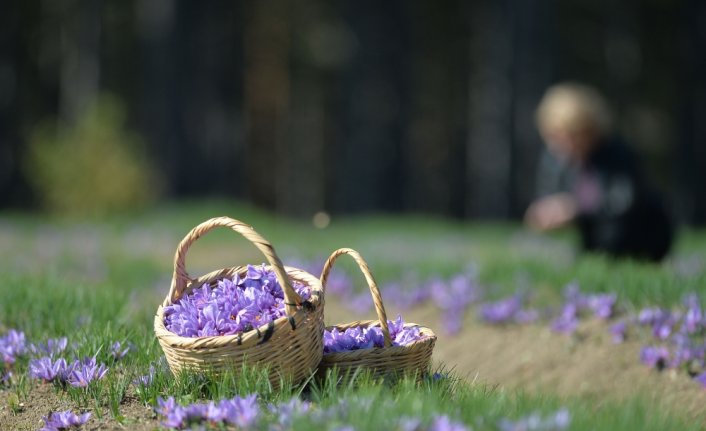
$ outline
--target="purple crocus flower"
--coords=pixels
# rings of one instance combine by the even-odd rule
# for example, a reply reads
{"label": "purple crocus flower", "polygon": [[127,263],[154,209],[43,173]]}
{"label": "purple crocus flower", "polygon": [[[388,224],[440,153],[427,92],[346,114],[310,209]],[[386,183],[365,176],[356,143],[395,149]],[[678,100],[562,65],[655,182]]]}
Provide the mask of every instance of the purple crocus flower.
{"label": "purple crocus flower", "polygon": [[245,429],[252,427],[257,422],[259,411],[255,394],[243,398],[237,397],[222,400],[217,403],[212,402],[191,404],[187,406],[179,406],[172,397],[165,399],[158,397],[155,411],[164,418],[162,424],[167,427],[180,429],[190,425],[199,424],[203,422],[209,422],[214,424],[223,423]]}
{"label": "purple crocus flower", "polygon": [[48,339],[45,343],[39,344],[30,344],[29,351],[34,355],[45,355],[52,356],[57,355],[63,352],[67,348],[68,340],[65,336],[60,338],[52,339]]}
{"label": "purple crocus flower", "polygon": [[51,413],[50,417],[44,417],[45,426],[39,431],[53,431],[66,430],[71,428],[78,427],[86,423],[91,415],[90,411],[81,415],[77,415],[69,410],[65,411]]}
{"label": "purple crocus flower", "polygon": [[446,332],[450,335],[454,335],[460,332],[462,328],[465,311],[465,307],[461,306],[457,306],[449,308],[443,311],[441,318],[443,326]]}
{"label": "purple crocus flower", "polygon": [[413,284],[408,282],[407,283],[395,281],[396,282],[389,282],[381,286],[380,289],[384,294],[387,302],[394,304],[395,307],[406,310],[425,301],[429,296],[429,292],[421,286],[413,286]]}
{"label": "purple crocus flower", "polygon": [[43,380],[49,382],[56,380],[63,382],[68,378],[69,368],[65,359],[61,358],[53,361],[51,357],[42,357],[42,358],[31,360],[29,363],[29,373],[30,377]]}
{"label": "purple crocus flower", "polygon": [[512,296],[495,302],[482,304],[480,307],[480,313],[481,319],[488,323],[497,324],[510,322],[514,320],[516,313],[520,311],[522,307],[522,300],[520,294],[516,294]]}
{"label": "purple crocus flower", "polygon": [[229,400],[225,400],[220,403],[220,406],[223,411],[225,421],[229,424],[245,429],[254,426],[258,418],[259,411],[256,394],[252,394],[245,397],[235,397]]}
{"label": "purple crocus flower", "polygon": [[449,417],[445,415],[441,415],[434,418],[427,431],[467,431],[470,429],[461,423],[452,421]]}
{"label": "purple crocus flower", "polygon": [[528,324],[534,322],[538,320],[540,316],[538,311],[534,309],[521,309],[515,313],[514,319],[516,323],[523,324]]}
{"label": "purple crocus flower", "polygon": [[702,387],[706,388],[706,372],[702,372],[693,378],[695,381],[702,385]]}
{"label": "purple crocus flower", "polygon": [[641,349],[640,358],[641,362],[651,368],[655,368],[662,369],[667,364],[669,357],[669,350],[665,347],[646,346]]}
{"label": "purple crocus flower", "polygon": [[0,385],[6,385],[6,386],[10,384],[13,376],[13,372],[9,370],[0,370]]}
{"label": "purple crocus flower", "polygon": [[98,365],[96,362],[95,357],[91,358],[86,358],[82,361],[75,361],[73,370],[68,377],[67,382],[75,387],[87,387],[92,381],[101,379],[106,375],[108,368],[103,364]]}
{"label": "purple crocus flower", "polygon": [[565,304],[559,317],[553,320],[551,326],[552,330],[559,333],[570,334],[574,332],[578,325],[578,311],[577,306],[573,303],[570,302]]}
{"label": "purple crocus flower", "polygon": [[154,366],[150,366],[148,374],[140,376],[139,376],[132,382],[134,386],[141,387],[147,386],[149,385],[153,382],[156,370],[155,370]]}
{"label": "purple crocus flower", "polygon": [[400,431],[417,431],[421,429],[421,425],[422,421],[418,418],[408,417],[402,417],[398,419],[396,429]]}
{"label": "purple crocus flower", "polygon": [[129,345],[127,346],[123,349],[122,345],[120,341],[116,341],[111,347],[111,354],[115,361],[122,359],[131,349]]}
{"label": "purple crocus flower", "polygon": [[269,404],[268,408],[271,412],[276,414],[278,423],[283,429],[289,429],[293,426],[293,422],[299,417],[307,413],[311,408],[311,404],[307,401],[301,401],[298,397],[293,397],[288,402],[279,404],[280,405]]}
{"label": "purple crocus flower", "polygon": [[607,294],[600,294],[592,295],[588,296],[588,306],[593,312],[596,317],[600,319],[607,319],[612,316],[617,297],[617,295],[613,293]]}
{"label": "purple crocus flower", "polygon": [[700,302],[697,296],[692,294],[687,297],[684,304],[687,306],[687,311],[684,317],[683,326],[684,329],[687,333],[692,334],[703,328],[703,324],[704,318]]}
{"label": "purple crocus flower", "polygon": [[20,356],[26,353],[27,349],[25,338],[25,334],[23,332],[10,329],[5,336],[0,337],[0,359],[6,364],[13,364],[18,356]]}
{"label": "purple crocus flower", "polygon": [[627,330],[627,325],[625,321],[620,321],[610,326],[610,332],[612,336],[613,343],[617,344],[625,342]]}
{"label": "purple crocus flower", "polygon": [[561,431],[565,430],[570,426],[571,420],[571,415],[567,409],[561,409],[556,412],[544,418],[538,413],[533,413],[518,420],[514,421],[507,419],[501,419],[498,424],[499,431]]}
{"label": "purple crocus flower", "polygon": [[638,315],[638,323],[644,326],[653,325],[657,322],[667,319],[668,312],[657,307],[651,308],[645,308],[641,310]]}

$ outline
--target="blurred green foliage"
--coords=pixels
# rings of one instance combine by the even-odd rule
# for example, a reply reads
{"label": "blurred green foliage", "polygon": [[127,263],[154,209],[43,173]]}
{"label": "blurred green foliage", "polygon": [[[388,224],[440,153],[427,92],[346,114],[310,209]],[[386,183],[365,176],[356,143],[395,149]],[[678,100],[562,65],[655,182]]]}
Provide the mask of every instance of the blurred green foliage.
{"label": "blurred green foliage", "polygon": [[155,199],[159,195],[160,181],[145,157],[141,137],[126,127],[126,116],[122,103],[114,96],[102,95],[86,109],[74,124],[69,125],[59,121],[45,121],[32,132],[24,165],[25,173],[39,200],[50,211],[67,215],[101,215],[111,212],[141,207]]}

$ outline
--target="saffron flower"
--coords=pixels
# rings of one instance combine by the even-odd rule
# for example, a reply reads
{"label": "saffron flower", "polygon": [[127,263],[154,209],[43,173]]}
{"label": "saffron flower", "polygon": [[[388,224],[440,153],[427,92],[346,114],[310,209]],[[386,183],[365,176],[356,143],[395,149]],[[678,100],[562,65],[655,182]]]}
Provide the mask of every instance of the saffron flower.
{"label": "saffron flower", "polygon": [[644,346],[641,350],[640,355],[640,359],[642,363],[652,368],[663,369],[666,365],[668,361],[669,357],[669,350],[665,347]]}
{"label": "saffron flower", "polygon": [[196,403],[185,406],[178,405],[172,396],[166,399],[159,397],[157,401],[156,413],[164,418],[162,424],[167,427],[181,429],[207,422],[213,424],[219,424],[232,425],[244,429],[254,426],[258,420],[259,410],[257,403],[256,394],[243,397],[235,397],[231,399],[225,399],[218,402]]}
{"label": "saffron flower", "polygon": [[[195,337],[229,335],[245,332],[285,316],[284,293],[276,278],[274,271],[268,270],[264,264],[260,266],[249,265],[244,279],[237,275],[230,279],[220,280],[214,288],[207,284],[185,296],[172,305],[165,307],[165,325],[167,329],[178,335],[186,337]],[[293,287],[305,300],[309,300],[309,288],[301,283],[293,282]]]}
{"label": "saffron flower", "polygon": [[469,270],[469,272],[456,275],[446,282],[439,279],[433,279],[428,282],[427,287],[431,297],[442,312],[442,323],[448,334],[457,334],[461,329],[466,308],[471,304],[478,301],[482,297],[482,292],[478,284],[475,276],[475,272]]}
{"label": "saffron flower", "polygon": [[578,325],[578,312],[577,307],[573,302],[565,304],[559,317],[553,320],[551,326],[552,330],[559,333],[570,334],[574,332]]}
{"label": "saffron flower", "polygon": [[132,383],[136,386],[138,387],[142,387],[150,385],[153,382],[156,371],[154,367],[155,366],[150,366],[148,374],[137,377]]}
{"label": "saffron flower", "polygon": [[36,379],[40,379],[46,382],[51,382],[56,380],[60,382],[65,382],[71,372],[70,368],[67,364],[66,360],[62,358],[53,361],[51,357],[41,357],[43,358],[34,359],[29,362],[29,376]]}
{"label": "saffron flower", "polygon": [[441,415],[434,418],[428,429],[430,431],[467,431],[470,429],[461,423],[452,421],[449,417],[445,415]]}
{"label": "saffron flower", "polygon": [[706,388],[706,372],[702,372],[693,378],[695,381],[702,385],[702,387]]}
{"label": "saffron flower", "polygon": [[89,412],[81,415],[77,415],[68,410],[66,411],[50,413],[52,414],[48,417],[44,417],[45,426],[39,431],[54,431],[65,430],[80,426],[86,423],[92,414]]}
{"label": "saffron flower", "polygon": [[498,429],[502,431],[561,431],[565,430],[570,426],[571,420],[571,415],[567,409],[561,409],[556,412],[546,417],[542,417],[539,413],[534,413],[515,421],[504,419],[500,420],[498,424]]}
{"label": "saffron flower", "polygon": [[688,334],[693,334],[703,328],[704,318],[699,299],[696,295],[692,294],[687,297],[684,304],[687,306],[687,311],[684,317],[683,327]]}
{"label": "saffron flower", "polygon": [[91,358],[86,358],[82,361],[77,361],[74,363],[72,372],[68,375],[67,382],[74,387],[87,387],[92,381],[101,379],[106,375],[108,368],[102,363],[98,365],[96,362],[95,357]]}
{"label": "saffron flower", "polygon": [[627,329],[627,325],[625,321],[621,321],[614,324],[610,327],[610,332],[612,336],[613,343],[618,344],[623,343],[626,338]]}
{"label": "saffron flower", "polygon": [[523,303],[523,294],[517,293],[509,297],[493,302],[485,303],[480,305],[480,318],[485,322],[491,324],[522,323],[529,323],[537,319],[539,316],[536,310],[528,309],[524,308]]}
{"label": "saffron flower", "polygon": [[268,404],[268,410],[273,413],[276,414],[278,423],[282,429],[291,429],[296,418],[303,416],[311,409],[311,403],[307,401],[301,401],[298,397],[293,397],[288,402],[277,405],[273,404]]}
{"label": "saffron flower", "polygon": [[29,345],[29,351],[34,355],[47,355],[52,357],[61,353],[66,349],[69,340],[65,337],[55,339],[48,339],[45,343],[35,344],[34,343]]}
{"label": "saffron flower", "polygon": [[0,337],[0,359],[6,364],[14,364],[16,358],[26,353],[27,349],[25,338],[25,334],[23,332],[10,329],[5,336]]}
{"label": "saffron flower", "polygon": [[116,341],[111,347],[111,355],[116,361],[121,359],[132,349],[129,345],[124,348],[122,346],[120,341]]}

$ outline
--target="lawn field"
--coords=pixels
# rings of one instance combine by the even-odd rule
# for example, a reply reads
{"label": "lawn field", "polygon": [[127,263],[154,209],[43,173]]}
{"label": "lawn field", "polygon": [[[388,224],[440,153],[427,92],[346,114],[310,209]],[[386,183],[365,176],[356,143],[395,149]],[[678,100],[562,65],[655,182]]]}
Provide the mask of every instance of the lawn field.
{"label": "lawn field", "polygon": [[[702,302],[706,283],[706,230],[682,230],[669,259],[658,265],[577,254],[571,231],[541,237],[512,224],[462,222],[418,216],[359,216],[332,220],[326,229],[317,229],[308,222],[278,217],[244,205],[210,201],[166,205],[145,212],[117,215],[102,219],[64,219],[28,213],[0,213],[0,335],[7,345],[12,329],[24,333],[26,350],[0,359],[0,429],[40,429],[51,412],[92,413],[82,429],[152,430],[164,427],[157,400],[172,397],[182,405],[256,395],[250,429],[421,429],[527,430],[532,429],[609,430],[696,430],[706,428],[706,388],[692,377],[701,375],[703,351],[674,366],[644,357],[644,345],[669,345],[671,333],[658,338],[637,316],[647,309],[676,310],[660,323],[674,334],[689,315],[684,305],[692,293]],[[305,268],[317,276],[328,253],[340,247],[353,247],[365,257],[379,284],[390,319],[401,313],[405,320],[431,327],[438,336],[434,356],[434,372],[421,380],[379,381],[363,374],[335,386],[335,376],[272,390],[262,369],[248,369],[216,377],[187,373],[175,377],[169,372],[153,333],[153,315],[169,290],[175,247],[192,227],[211,217],[226,215],[249,223],[274,245],[285,265]],[[189,251],[185,265],[192,276],[235,265],[265,261],[254,246],[228,229],[221,229],[204,236]],[[66,336],[67,346],[52,358],[79,359],[92,357],[108,371],[84,387],[45,382],[30,375],[30,364],[42,355],[28,347]],[[347,289],[326,291],[325,317],[328,324],[375,317],[364,280],[351,261],[341,259],[335,270],[351,282]],[[590,299],[570,330],[558,329],[571,282],[585,295],[614,296],[609,314],[596,314]],[[486,307],[516,296],[524,308],[508,319],[484,319]],[[703,317],[699,315],[697,328],[689,332],[689,345],[704,346]],[[613,342],[611,328],[622,321],[630,327],[623,343]],[[196,425],[226,430],[233,426],[210,422]],[[449,280],[463,280],[460,290],[438,288],[455,285]]]}

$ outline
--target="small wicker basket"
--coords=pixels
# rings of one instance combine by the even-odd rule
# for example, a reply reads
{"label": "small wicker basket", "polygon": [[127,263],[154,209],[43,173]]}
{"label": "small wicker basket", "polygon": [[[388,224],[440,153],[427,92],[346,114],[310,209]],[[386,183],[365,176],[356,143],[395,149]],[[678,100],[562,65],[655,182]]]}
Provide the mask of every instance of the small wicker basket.
{"label": "small wicker basket", "polygon": [[340,256],[346,254],[351,256],[357,263],[367,282],[371,292],[377,315],[379,320],[356,321],[327,327],[327,331],[337,328],[340,332],[353,327],[381,326],[384,338],[384,347],[364,349],[332,353],[323,355],[318,372],[319,377],[325,376],[326,370],[336,368],[343,374],[349,373],[359,368],[370,370],[375,378],[388,375],[415,374],[419,379],[429,370],[432,353],[437,337],[431,329],[412,323],[405,324],[405,328],[418,326],[421,334],[426,337],[406,346],[393,346],[389,331],[386,313],[380,292],[367,264],[357,251],[349,248],[343,248],[333,252],[324,265],[321,277],[321,283],[325,290],[327,279],[334,262]]}
{"label": "small wicker basket", "polygon": [[[204,371],[241,370],[243,364],[268,366],[270,382],[274,388],[278,388],[282,379],[290,379],[296,385],[313,375],[322,357],[323,315],[323,291],[320,281],[314,276],[300,269],[284,266],[270,243],[261,236],[250,226],[237,220],[226,217],[219,217],[204,222],[192,229],[180,243],[175,254],[173,276],[169,292],[162,304],[158,307],[154,322],[155,334],[164,352],[171,371],[175,374],[186,368]],[[227,227],[242,235],[256,246],[265,256],[283,289],[287,315],[260,327],[241,334],[192,338],[179,336],[166,329],[164,322],[164,307],[172,304],[180,298],[207,283],[213,283],[225,278],[232,278],[235,274],[244,275],[247,271],[247,265],[221,269],[194,279],[189,276],[185,269],[185,257],[190,246],[199,238],[216,227]],[[308,285],[311,293],[310,300],[304,302],[291,286],[290,279]]]}

